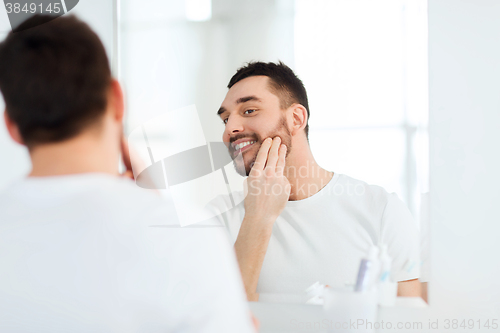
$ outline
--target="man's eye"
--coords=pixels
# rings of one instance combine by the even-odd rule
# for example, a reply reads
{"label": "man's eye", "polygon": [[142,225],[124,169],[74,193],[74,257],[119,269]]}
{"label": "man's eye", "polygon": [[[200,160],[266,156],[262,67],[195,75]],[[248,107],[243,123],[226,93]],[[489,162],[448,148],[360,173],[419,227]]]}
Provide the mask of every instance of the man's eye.
{"label": "man's eye", "polygon": [[243,113],[246,114],[252,113],[256,110],[254,109],[250,109],[248,110],[247,110]]}
{"label": "man's eye", "polygon": [[222,123],[227,124],[228,118],[227,118],[222,121],[224,122]]}

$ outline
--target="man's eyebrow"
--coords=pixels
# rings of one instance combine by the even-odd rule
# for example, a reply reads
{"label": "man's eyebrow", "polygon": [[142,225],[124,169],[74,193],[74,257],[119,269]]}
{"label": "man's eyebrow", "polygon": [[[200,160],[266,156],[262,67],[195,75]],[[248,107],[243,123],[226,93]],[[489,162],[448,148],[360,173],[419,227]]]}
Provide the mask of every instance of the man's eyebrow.
{"label": "man's eyebrow", "polygon": [[[245,96],[247,97],[242,97],[237,100],[236,103],[239,104],[244,103],[250,101],[254,101],[261,102],[261,100],[255,96]],[[217,113],[218,117],[219,116],[228,110],[223,107],[220,107]]]}
{"label": "man's eyebrow", "polygon": [[218,117],[219,116],[223,113],[227,111],[224,107],[220,107],[217,113]]}
{"label": "man's eyebrow", "polygon": [[236,103],[239,104],[244,103],[250,101],[256,101],[260,102],[261,100],[255,96],[245,96],[247,97],[242,97],[237,100]]}

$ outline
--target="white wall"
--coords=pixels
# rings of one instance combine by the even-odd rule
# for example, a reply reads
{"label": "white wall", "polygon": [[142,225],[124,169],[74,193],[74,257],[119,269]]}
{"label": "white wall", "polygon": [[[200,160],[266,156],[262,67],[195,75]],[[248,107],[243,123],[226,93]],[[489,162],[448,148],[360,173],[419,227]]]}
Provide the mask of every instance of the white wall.
{"label": "white wall", "polygon": [[[97,33],[103,42],[111,62],[116,59],[114,49],[115,36],[114,11],[114,0],[83,0],[70,12],[75,14],[90,25]],[[0,190],[6,186],[10,182],[27,174],[31,167],[28,154],[24,147],[14,143],[9,137],[4,124],[3,115],[0,124]],[[0,40],[3,40],[10,29],[9,21],[5,10],[5,6],[0,5]],[[0,109],[2,113],[5,108],[3,98],[0,98]]]}
{"label": "white wall", "polygon": [[498,239],[500,232],[500,190],[500,159],[498,146],[500,141],[500,2],[496,0],[429,0],[429,45],[430,127],[430,178],[432,266],[431,273],[433,277],[430,287],[430,300],[432,305],[450,309],[457,318],[497,318],[500,313],[500,243]]}
{"label": "white wall", "polygon": [[[220,141],[223,125],[216,113],[227,91],[227,83],[238,67],[251,60],[275,61],[280,59],[293,66],[294,36],[294,1],[286,0],[258,0],[252,1],[212,0],[212,17],[209,21],[201,22],[187,21],[183,1],[143,0],[122,0],[121,7],[120,69],[127,96],[128,108],[127,128],[129,132],[144,122],[163,114],[192,104],[196,105],[206,138],[210,141]],[[159,133],[159,139],[164,140],[166,134]],[[155,8],[154,14],[149,8]]]}
{"label": "white wall", "polygon": [[[456,319],[457,327],[452,331],[461,330],[468,332],[491,331],[494,318],[498,326],[500,310],[500,241],[500,211],[497,207],[500,200],[500,158],[498,154],[498,144],[500,140],[500,2],[496,0],[429,0],[428,8],[429,36],[429,88],[430,188],[431,278],[429,282],[429,295],[430,309],[399,309],[383,319],[402,322],[423,322],[423,330],[404,330],[404,332],[444,332],[447,319],[451,325]],[[429,323],[438,321],[439,329],[429,329]],[[467,329],[458,326],[464,321]],[[490,328],[484,327],[488,320]],[[470,319],[474,325],[469,328]]]}
{"label": "white wall", "polygon": [[[425,309],[398,308],[386,313],[383,320],[395,322],[422,322],[422,329],[405,329],[404,332],[444,332],[448,319],[451,326],[456,319],[456,328],[449,327],[449,331],[480,332],[492,331],[494,318],[498,331],[500,318],[500,241],[500,212],[498,208],[500,200],[500,159],[498,146],[500,139],[500,2],[496,0],[428,0],[429,46],[429,93],[430,115],[429,121],[430,161],[431,278],[429,282],[429,297],[430,307]],[[438,329],[429,328],[429,322],[436,323],[437,319]],[[466,329],[459,326],[465,320]],[[469,329],[470,319],[473,324]]]}

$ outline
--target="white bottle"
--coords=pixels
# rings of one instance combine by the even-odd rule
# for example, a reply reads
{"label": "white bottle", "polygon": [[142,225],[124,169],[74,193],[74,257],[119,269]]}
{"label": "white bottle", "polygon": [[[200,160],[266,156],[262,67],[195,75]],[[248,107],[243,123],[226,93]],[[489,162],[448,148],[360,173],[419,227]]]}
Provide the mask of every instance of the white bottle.
{"label": "white bottle", "polygon": [[370,249],[367,257],[361,260],[359,268],[355,287],[354,291],[358,292],[362,292],[371,290],[376,284],[378,277],[379,270],[378,253],[379,252],[378,247],[372,246]]}

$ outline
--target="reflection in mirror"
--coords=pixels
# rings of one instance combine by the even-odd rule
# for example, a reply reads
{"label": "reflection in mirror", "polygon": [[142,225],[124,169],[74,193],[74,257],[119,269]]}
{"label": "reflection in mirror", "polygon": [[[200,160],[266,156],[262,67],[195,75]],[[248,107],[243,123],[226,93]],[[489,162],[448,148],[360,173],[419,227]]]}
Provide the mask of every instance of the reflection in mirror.
{"label": "reflection in mirror", "polygon": [[[362,259],[370,256],[370,245],[386,246],[391,261],[390,278],[399,282],[399,294],[409,296],[422,295],[425,300],[428,280],[428,150],[427,1],[352,1],[328,0],[265,1],[221,0],[204,1],[198,12],[193,12],[193,1],[122,0],[120,9],[120,78],[127,91],[129,112],[125,127],[129,133],[143,123],[169,111],[195,103],[207,142],[224,140],[238,144],[243,139],[257,139],[255,146],[239,147],[250,166],[266,136],[279,133],[282,139],[290,136],[286,166],[293,166],[295,161],[310,161],[306,177],[294,176],[289,168],[286,172],[292,186],[291,198],[273,223],[269,239],[259,246],[242,221],[246,218],[244,205],[221,216],[235,245],[239,263],[260,268],[247,270],[241,266],[247,294],[251,300],[282,302],[306,302],[317,296],[304,290],[315,282],[339,289],[356,287]],[[237,69],[251,61],[275,62],[282,60],[302,81],[307,91],[310,115],[308,142],[293,131],[295,119],[300,123],[300,110],[285,111],[288,129],[273,126],[280,123],[276,107],[281,101],[279,91],[270,89],[266,80],[243,79],[228,90],[227,85]],[[168,133],[159,132],[148,134],[151,145],[161,145],[168,141]],[[250,102],[236,103],[237,98],[258,95],[261,104]],[[297,188],[311,183],[317,186],[297,196]],[[263,255],[246,250],[259,247]],[[318,199],[323,190],[330,190],[329,194]],[[218,116],[221,105],[226,112]]]}

